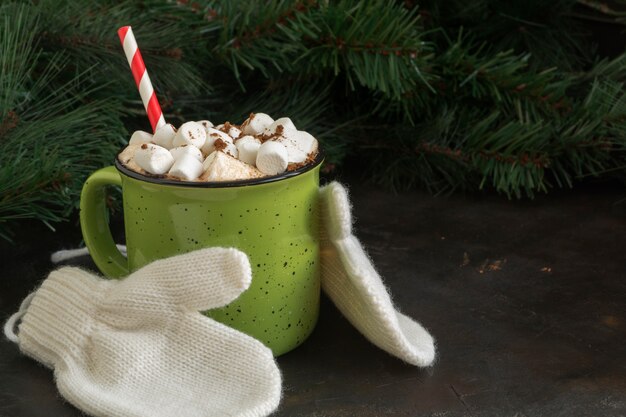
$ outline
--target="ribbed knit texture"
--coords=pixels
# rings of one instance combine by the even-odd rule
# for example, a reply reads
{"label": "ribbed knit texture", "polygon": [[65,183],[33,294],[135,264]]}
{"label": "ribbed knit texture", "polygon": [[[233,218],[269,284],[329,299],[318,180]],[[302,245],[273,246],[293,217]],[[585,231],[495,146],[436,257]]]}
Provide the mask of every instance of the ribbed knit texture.
{"label": "ribbed knit texture", "polygon": [[188,417],[231,416],[252,417],[269,415],[278,406],[281,394],[281,376],[270,350],[257,340],[202,315],[198,311],[223,306],[238,297],[251,283],[251,270],[247,257],[236,249],[210,248],[153,262],[122,280],[105,280],[78,268],[66,267],[53,271],[37,291],[19,326],[19,345],[23,352],[53,369],[59,391],[73,405],[91,415],[99,417]]}
{"label": "ribbed knit texture", "polygon": [[431,365],[435,357],[435,349],[433,337],[418,323],[395,309],[386,287],[360,243],[352,233],[352,225],[351,208],[347,192],[341,184],[333,182],[320,189],[323,220],[324,224],[321,237],[322,288],[347,319],[372,343],[389,353],[411,364],[422,367]]}

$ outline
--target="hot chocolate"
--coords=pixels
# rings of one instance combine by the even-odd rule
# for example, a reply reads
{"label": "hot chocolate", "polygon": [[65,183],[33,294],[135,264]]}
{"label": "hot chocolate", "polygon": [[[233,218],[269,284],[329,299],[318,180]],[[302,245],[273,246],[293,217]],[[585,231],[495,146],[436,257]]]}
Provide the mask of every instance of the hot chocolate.
{"label": "hot chocolate", "polygon": [[310,134],[304,131],[299,131],[290,119],[286,117],[275,120],[265,113],[252,113],[240,126],[228,122],[215,126],[207,120],[186,122],[177,129],[169,123],[159,128],[152,134],[141,131],[133,132],[128,145],[118,156],[121,163],[129,169],[143,175],[164,177],[172,180],[213,182],[252,179],[281,174],[286,171],[294,170],[313,162],[318,152],[318,141]]}

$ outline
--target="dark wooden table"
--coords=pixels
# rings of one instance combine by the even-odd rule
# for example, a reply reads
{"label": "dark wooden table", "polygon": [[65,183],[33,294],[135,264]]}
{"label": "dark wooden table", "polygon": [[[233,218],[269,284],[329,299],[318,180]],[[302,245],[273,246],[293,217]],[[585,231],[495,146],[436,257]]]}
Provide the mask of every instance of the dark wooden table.
{"label": "dark wooden table", "polygon": [[[432,332],[438,343],[438,360],[432,368],[421,370],[407,365],[372,346],[323,298],[319,324],[311,338],[300,348],[278,359],[284,378],[284,396],[277,416],[341,417],[398,416],[626,416],[626,191],[619,187],[587,186],[571,192],[559,192],[531,201],[511,202],[500,197],[456,196],[435,198],[419,191],[397,195],[354,184],[352,190],[358,233],[385,279],[400,310],[417,319]],[[25,223],[17,247],[0,244],[2,262],[0,286],[0,313],[3,319],[16,309],[20,300],[37,285],[51,268],[49,253],[62,248],[75,247],[81,239],[78,227],[74,221],[53,233],[34,223]],[[16,346],[3,340],[0,344],[0,417],[74,417],[82,414],[59,398],[50,371],[20,355]],[[85,257],[77,262],[92,266]]]}

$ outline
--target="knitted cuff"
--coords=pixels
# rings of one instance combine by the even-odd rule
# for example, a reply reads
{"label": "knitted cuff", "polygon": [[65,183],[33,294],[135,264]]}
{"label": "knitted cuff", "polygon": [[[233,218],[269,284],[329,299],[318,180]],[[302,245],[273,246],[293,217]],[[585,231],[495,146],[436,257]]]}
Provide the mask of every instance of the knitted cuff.
{"label": "knitted cuff", "polygon": [[84,356],[87,341],[95,321],[97,307],[102,299],[110,283],[100,279],[81,269],[72,267],[65,267],[52,272],[39,289],[37,289],[19,327],[18,335],[20,348],[24,354],[28,355],[52,368],[60,362],[66,364],[71,357],[75,362]]}

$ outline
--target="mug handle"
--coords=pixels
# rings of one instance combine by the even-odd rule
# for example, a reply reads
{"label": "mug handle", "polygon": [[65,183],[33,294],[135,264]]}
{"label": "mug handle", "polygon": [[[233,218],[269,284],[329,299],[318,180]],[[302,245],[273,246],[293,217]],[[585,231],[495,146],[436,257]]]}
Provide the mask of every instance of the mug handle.
{"label": "mug handle", "polygon": [[80,221],[83,238],[93,260],[102,273],[109,278],[118,278],[126,276],[129,272],[128,261],[117,248],[107,222],[105,198],[105,187],[109,185],[122,185],[121,176],[113,165],[94,172],[86,181],[82,189],[80,200]]}

